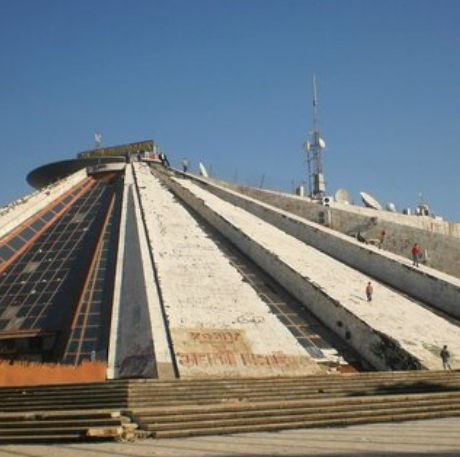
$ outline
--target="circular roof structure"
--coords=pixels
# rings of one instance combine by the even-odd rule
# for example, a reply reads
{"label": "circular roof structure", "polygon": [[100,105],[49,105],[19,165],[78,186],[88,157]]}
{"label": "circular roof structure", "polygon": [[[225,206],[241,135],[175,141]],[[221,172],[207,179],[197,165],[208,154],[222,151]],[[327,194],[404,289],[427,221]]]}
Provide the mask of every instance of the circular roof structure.
{"label": "circular roof structure", "polygon": [[95,157],[91,158],[73,159],[50,163],[32,170],[27,176],[27,181],[33,188],[40,189],[47,186],[52,183],[64,178],[84,168],[101,164],[120,162],[125,162],[125,157]]}

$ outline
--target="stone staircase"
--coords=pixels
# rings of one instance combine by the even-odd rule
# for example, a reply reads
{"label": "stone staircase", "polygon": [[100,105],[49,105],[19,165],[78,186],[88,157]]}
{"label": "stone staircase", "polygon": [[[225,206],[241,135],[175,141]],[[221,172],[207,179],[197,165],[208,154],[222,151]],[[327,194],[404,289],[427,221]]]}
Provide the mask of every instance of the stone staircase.
{"label": "stone staircase", "polygon": [[122,439],[126,437],[130,437],[136,426],[132,427],[131,421],[118,411],[108,411],[87,410],[83,411],[67,411],[63,413],[48,411],[33,413],[0,414],[0,444],[13,443],[28,443],[67,441],[85,441],[95,439]]}
{"label": "stone staircase", "polygon": [[0,443],[48,442],[102,439],[117,439],[124,440],[147,436],[165,438],[319,427],[334,427],[368,423],[413,420],[460,416],[460,371],[445,372],[437,371],[411,371],[407,372],[379,372],[344,375],[327,375],[310,377],[213,379],[162,381],[154,380],[126,380],[92,384],[7,388],[0,388]]}
{"label": "stone staircase", "polygon": [[268,431],[301,428],[342,426],[367,423],[414,420],[444,417],[460,416],[460,372],[438,372],[419,371],[411,372],[364,373],[344,376],[336,375],[296,378],[177,381],[168,383],[154,382],[130,382],[128,415],[146,432],[155,438],[170,438],[203,435]]}
{"label": "stone staircase", "polygon": [[122,412],[127,409],[128,382],[108,382],[106,383],[50,386],[16,387],[0,388],[0,444],[11,443],[24,443],[89,440],[94,439],[127,439],[133,437],[137,425],[132,423],[129,417],[125,416]]}

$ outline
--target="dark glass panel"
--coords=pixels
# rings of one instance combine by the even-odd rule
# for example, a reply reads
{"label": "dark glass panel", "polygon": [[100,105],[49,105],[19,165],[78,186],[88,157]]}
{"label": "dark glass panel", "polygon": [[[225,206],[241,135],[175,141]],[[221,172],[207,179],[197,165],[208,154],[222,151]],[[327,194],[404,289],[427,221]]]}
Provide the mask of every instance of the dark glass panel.
{"label": "dark glass panel", "polygon": [[29,227],[28,227],[23,230],[22,230],[20,234],[22,238],[28,241],[36,234],[36,231],[33,230]]}
{"label": "dark glass panel", "polygon": [[5,246],[0,247],[0,258],[6,260],[13,256],[15,252],[12,248],[7,245],[3,245]]}

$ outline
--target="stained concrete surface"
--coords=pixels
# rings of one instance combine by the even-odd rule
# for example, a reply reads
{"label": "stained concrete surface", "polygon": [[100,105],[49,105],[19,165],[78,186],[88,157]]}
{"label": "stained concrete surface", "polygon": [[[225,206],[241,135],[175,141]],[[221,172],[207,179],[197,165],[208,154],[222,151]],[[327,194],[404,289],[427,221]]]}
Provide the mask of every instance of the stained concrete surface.
{"label": "stained concrete surface", "polygon": [[127,210],[128,214],[125,237],[124,265],[121,286],[120,309],[119,314],[123,317],[119,320],[118,337],[119,341],[118,346],[116,365],[118,369],[118,376],[122,378],[135,377],[157,377],[152,335],[149,316],[144,272],[137,226],[139,222],[135,216],[133,189],[129,189]]}
{"label": "stained concrete surface", "polygon": [[181,377],[217,376],[221,377],[250,376],[297,375],[320,374],[322,370],[279,319],[273,314],[265,301],[221,252],[217,246],[185,207],[151,174],[149,168],[138,166],[136,176],[148,233],[161,293]]}
{"label": "stained concrete surface", "polygon": [[[228,221],[255,244],[260,245],[273,254],[275,259],[279,259],[311,283],[319,285],[321,290],[357,318],[355,324],[364,322],[376,331],[393,338],[409,353],[416,357],[427,369],[440,369],[439,351],[443,344],[447,344],[454,355],[453,366],[460,363],[458,356],[460,352],[460,329],[456,324],[421,306],[408,297],[377,281],[373,281],[374,297],[371,307],[364,298],[364,288],[370,278],[366,275],[357,271],[296,239],[245,211],[217,197],[191,182],[183,180],[179,183],[200,199],[210,208]],[[323,312],[319,317],[331,328],[335,328],[336,314],[320,307],[316,310]],[[350,330],[358,342],[357,330],[358,326],[354,325]],[[266,267],[274,258],[267,258]],[[373,335],[362,335],[367,340]],[[356,344],[363,349],[365,343]],[[337,309],[331,306],[332,312]]]}
{"label": "stained concrete surface", "polygon": [[148,439],[122,443],[113,442],[45,445],[8,445],[0,446],[0,457],[150,457],[234,457],[245,456],[260,457],[264,456],[317,457],[322,456],[345,457],[359,456],[368,457],[413,457],[418,456],[425,457],[460,456],[460,417],[436,420],[377,424],[338,428],[293,430],[273,433],[257,433],[156,440]]}

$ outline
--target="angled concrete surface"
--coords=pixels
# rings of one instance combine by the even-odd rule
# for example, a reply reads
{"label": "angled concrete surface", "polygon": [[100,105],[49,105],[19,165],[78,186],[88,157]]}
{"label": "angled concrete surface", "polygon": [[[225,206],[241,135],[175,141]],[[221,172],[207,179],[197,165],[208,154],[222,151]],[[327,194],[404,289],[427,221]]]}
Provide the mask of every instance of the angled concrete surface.
{"label": "angled concrete surface", "polygon": [[[214,184],[201,178],[194,178],[195,182],[200,182],[205,188],[226,201],[240,207],[289,234],[344,263],[365,273],[415,298],[455,317],[460,319],[460,282],[459,278],[429,267],[423,264],[418,268],[412,266],[412,259],[395,254],[387,250],[388,240],[384,242],[384,249],[380,249],[376,246],[359,242],[353,237],[343,234],[324,225],[314,222],[242,194]],[[328,212],[332,208],[313,203],[309,203],[319,211]],[[455,244],[451,246],[453,250],[457,249],[459,240],[455,238]],[[349,206],[349,218],[353,218],[353,207]],[[407,220],[407,216],[390,213],[390,217],[400,216]],[[366,209],[371,214],[376,214],[375,210]],[[401,236],[393,233],[392,239]],[[386,216],[385,211],[383,216],[378,212],[380,218]]]}
{"label": "angled concrete surface", "polygon": [[[278,269],[283,264],[292,272],[296,272],[303,280],[305,285],[310,284],[318,291],[318,297],[327,296],[336,306],[325,307],[317,303],[314,312],[332,328],[344,333],[345,337],[350,336],[350,343],[370,361],[374,358],[375,347],[369,347],[370,339],[380,335],[386,335],[419,361],[423,367],[430,369],[440,369],[439,351],[443,344],[447,344],[456,357],[453,361],[453,367],[460,367],[460,328],[452,323],[383,284],[374,282],[374,299],[370,304],[366,301],[364,290],[370,278],[366,275],[355,270],[311,247],[245,211],[215,196],[188,180],[176,179],[175,182],[192,193],[221,220],[225,221],[245,244],[249,254],[250,248],[258,246],[272,253],[271,261],[267,261],[265,266],[268,270],[273,267],[273,261],[279,260]],[[336,314],[338,310],[347,312],[357,319],[347,321],[348,329],[338,323],[343,323],[344,313]],[[364,332],[360,328],[365,324],[373,329],[372,333]],[[301,299],[302,292],[300,285],[297,298]],[[271,273],[276,278],[278,273],[275,268]]]}
{"label": "angled concrete surface", "polygon": [[308,457],[330,456],[335,457],[437,457],[460,456],[460,418],[445,419],[397,423],[376,424],[339,428],[311,429],[266,433],[240,434],[220,436],[154,440],[150,439],[121,443],[110,442],[44,445],[8,445],[0,446],[0,457],[96,457],[244,457],[248,456],[259,457],[265,456]]}
{"label": "angled concrete surface", "polygon": [[86,178],[86,171],[82,170],[58,182],[24,197],[12,203],[6,207],[0,209],[0,238],[6,235],[39,211],[44,208],[60,196]]}
{"label": "angled concrete surface", "polygon": [[321,373],[321,369],[294,337],[270,310],[268,306],[222,253],[185,208],[150,172],[149,168],[142,164],[134,164],[141,202],[164,305],[168,320],[175,353],[181,377],[198,376],[249,376],[310,374]]}
{"label": "angled concrete surface", "polygon": [[118,325],[116,329],[117,338],[119,342],[115,364],[117,368],[117,377],[134,377],[138,376],[151,377],[157,377],[155,366],[155,360],[152,331],[148,314],[148,305],[145,285],[146,281],[145,274],[143,269],[138,226],[141,221],[135,217],[133,186],[128,189],[126,207],[127,215],[124,244],[124,255],[122,267],[119,313]]}
{"label": "angled concrete surface", "polygon": [[126,170],[124,196],[123,202],[114,296],[107,378],[148,377],[167,379],[174,377],[173,362],[169,347],[164,320],[160,312],[160,299],[154,276],[142,218],[140,212],[136,186],[130,165]]}
{"label": "angled concrete surface", "polygon": [[[383,210],[376,210],[360,206],[356,204],[348,205],[332,201],[327,207],[307,198],[269,190],[237,185],[226,182],[217,181],[219,185],[236,190],[240,193],[251,196],[259,200],[310,220],[330,227],[345,234],[356,234],[359,229],[366,238],[378,239],[382,230],[386,231],[385,249],[410,259],[410,251],[414,242],[418,242],[424,254],[427,254],[429,264],[436,268],[456,277],[460,276],[458,265],[460,258],[460,245],[458,239],[460,235],[460,223],[448,222],[429,216],[406,215]],[[207,179],[208,182],[217,182],[213,179]]]}

